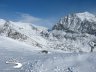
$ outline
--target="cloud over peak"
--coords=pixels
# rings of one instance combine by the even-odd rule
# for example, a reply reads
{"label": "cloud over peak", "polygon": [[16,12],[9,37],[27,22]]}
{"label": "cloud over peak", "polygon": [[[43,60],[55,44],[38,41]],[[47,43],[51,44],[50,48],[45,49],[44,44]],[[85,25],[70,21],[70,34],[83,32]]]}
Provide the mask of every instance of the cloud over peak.
{"label": "cloud over peak", "polygon": [[26,14],[22,13],[20,19],[21,22],[34,23],[36,23],[40,21],[42,21],[44,20],[39,18],[29,15],[31,14]]}

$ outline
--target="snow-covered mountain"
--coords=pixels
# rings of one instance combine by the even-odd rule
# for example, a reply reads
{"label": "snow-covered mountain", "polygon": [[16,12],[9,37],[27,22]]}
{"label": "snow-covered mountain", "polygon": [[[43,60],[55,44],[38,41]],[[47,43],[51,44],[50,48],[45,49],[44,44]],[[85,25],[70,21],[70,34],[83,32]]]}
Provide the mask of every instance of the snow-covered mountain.
{"label": "snow-covered mountain", "polygon": [[50,32],[47,28],[39,26],[36,26],[32,24],[28,23],[17,22],[2,20],[4,19],[0,19],[0,35],[6,37],[22,42],[30,45],[35,48],[57,50],[63,50],[65,52],[92,52],[96,50],[95,48],[96,44],[96,16],[88,12],[83,12],[85,13],[80,13],[68,14],[70,15],[63,17],[65,18],[61,18],[57,24],[53,26],[52,30]]}
{"label": "snow-covered mountain", "polygon": [[11,38],[17,40],[21,41],[36,47],[42,47],[40,46],[44,44],[43,42],[43,44],[41,43],[42,39],[44,43],[44,40],[45,42],[44,37],[43,39],[40,35],[40,31],[41,32],[45,30],[47,30],[47,28],[42,27],[33,25],[28,23],[16,22],[8,21],[1,19],[0,20],[0,35],[3,36]]}
{"label": "snow-covered mountain", "polygon": [[81,13],[69,14],[70,15],[63,17],[65,18],[61,18],[59,22],[53,27],[53,31],[54,29],[58,30],[61,30],[75,32],[83,33],[96,34],[96,16],[88,12],[83,12],[85,13]]}

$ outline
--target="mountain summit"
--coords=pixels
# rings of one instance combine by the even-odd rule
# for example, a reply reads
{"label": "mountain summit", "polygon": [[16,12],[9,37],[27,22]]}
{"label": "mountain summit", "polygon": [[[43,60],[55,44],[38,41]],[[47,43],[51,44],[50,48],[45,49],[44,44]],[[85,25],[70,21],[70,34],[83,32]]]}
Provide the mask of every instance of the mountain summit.
{"label": "mountain summit", "polygon": [[96,21],[96,16],[93,14],[88,12],[85,12],[81,13],[76,13],[76,17],[77,15],[82,21],[86,19],[86,20],[91,21]]}

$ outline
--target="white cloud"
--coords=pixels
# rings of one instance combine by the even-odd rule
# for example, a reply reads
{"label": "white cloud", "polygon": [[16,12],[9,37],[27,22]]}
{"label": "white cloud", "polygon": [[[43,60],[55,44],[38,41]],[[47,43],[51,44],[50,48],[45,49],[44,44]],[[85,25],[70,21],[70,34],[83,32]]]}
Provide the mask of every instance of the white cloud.
{"label": "white cloud", "polygon": [[52,27],[55,21],[53,21],[55,20],[51,18],[45,19],[40,18],[32,16],[33,15],[23,13],[19,13],[19,18],[17,20],[21,22],[31,23],[36,25],[43,26],[50,28]]}

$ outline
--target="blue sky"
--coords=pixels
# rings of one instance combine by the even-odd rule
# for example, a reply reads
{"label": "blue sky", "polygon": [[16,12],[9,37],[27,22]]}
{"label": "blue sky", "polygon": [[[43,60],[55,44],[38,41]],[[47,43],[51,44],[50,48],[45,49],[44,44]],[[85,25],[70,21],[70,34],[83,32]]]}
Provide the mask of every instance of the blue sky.
{"label": "blue sky", "polygon": [[59,18],[64,16],[70,13],[83,12],[88,11],[92,13],[96,14],[95,11],[96,13],[96,0],[0,0],[0,18],[12,20],[14,21],[15,20],[26,22],[31,22],[35,24],[44,26],[49,27],[50,27],[57,22]]}

